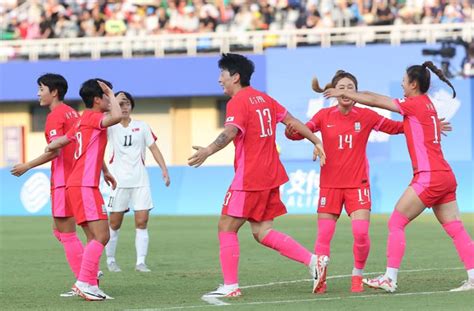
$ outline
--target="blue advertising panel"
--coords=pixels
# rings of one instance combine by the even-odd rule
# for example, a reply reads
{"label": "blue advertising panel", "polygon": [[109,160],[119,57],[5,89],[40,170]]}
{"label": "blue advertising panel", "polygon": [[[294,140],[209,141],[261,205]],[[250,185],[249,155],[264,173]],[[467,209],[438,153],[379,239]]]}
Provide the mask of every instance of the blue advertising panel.
{"label": "blue advertising panel", "polygon": [[[216,215],[220,213],[224,197],[233,177],[233,168],[229,166],[213,166],[196,169],[189,167],[170,167],[170,175],[172,180],[171,187],[167,188],[163,185],[159,168],[148,168],[151,185],[154,208],[151,213],[155,215]],[[18,178],[10,175],[9,169],[0,169],[1,191],[0,216],[51,215],[51,209],[49,195],[49,169],[35,169]],[[287,207],[289,214],[311,214],[315,213],[319,195],[319,164],[309,161],[284,162],[290,181],[281,187],[281,198]],[[411,169],[409,163],[378,163],[371,166],[372,212],[377,213],[388,213],[392,211],[395,203],[406,188],[411,178]],[[453,166],[458,184],[457,198],[461,212],[474,212],[474,197],[472,185],[474,167],[470,161],[458,161]],[[105,200],[107,204],[110,189],[102,183],[101,188]]]}
{"label": "blue advertising panel", "polygon": [[[62,75],[68,80],[69,90],[66,96],[66,101],[80,99],[79,90],[81,83],[88,79],[98,77],[111,81],[115,90],[127,90],[136,97],[163,97],[222,96],[222,90],[218,83],[219,71],[217,64],[220,56],[199,56],[193,57],[139,58],[127,59],[75,60],[66,61],[52,60],[46,60],[34,62],[14,61],[0,64],[0,102],[33,100],[37,100],[37,78],[44,73],[57,73]],[[265,57],[261,55],[248,55],[255,64],[257,70],[252,78],[253,85],[260,90],[265,90]]]}

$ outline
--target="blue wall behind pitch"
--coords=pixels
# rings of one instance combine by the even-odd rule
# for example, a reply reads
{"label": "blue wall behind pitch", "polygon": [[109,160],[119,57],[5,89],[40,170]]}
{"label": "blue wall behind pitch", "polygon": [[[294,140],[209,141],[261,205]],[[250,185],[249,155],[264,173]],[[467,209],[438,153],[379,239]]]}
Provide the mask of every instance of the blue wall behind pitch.
{"label": "blue wall behind pitch", "polygon": [[[111,81],[115,90],[127,90],[136,97],[172,97],[195,96],[222,96],[222,90],[218,83],[219,71],[217,64],[219,56],[201,56],[196,57],[139,58],[127,59],[73,60],[65,62],[54,60],[33,62],[17,61],[0,64],[0,102],[15,101],[36,100],[37,87],[36,80],[39,76],[45,73],[60,73],[68,80],[69,88],[65,100],[79,100],[79,90],[81,83],[88,79],[99,77]],[[248,55],[253,60],[257,69],[252,80],[257,88],[265,90],[265,57],[261,55]]]}
{"label": "blue wall behind pitch", "polygon": [[[331,105],[310,89],[311,78],[317,74],[322,84],[327,83],[338,68],[350,71],[358,77],[360,90],[372,90],[395,97],[401,96],[400,80],[406,67],[430,59],[421,56],[421,50],[428,46],[421,44],[412,44],[396,47],[379,45],[362,48],[351,47],[280,49],[268,49],[264,55],[252,56],[257,68],[253,81],[255,87],[266,91],[302,120],[309,119],[312,110]],[[217,56],[188,58],[182,57],[159,59],[132,59],[128,60],[110,59],[98,61],[42,61],[34,63],[22,62],[13,62],[0,65],[1,84],[0,89],[0,102],[10,100],[31,100],[36,98],[36,76],[46,72],[59,72],[64,74],[70,82],[69,99],[76,98],[80,82],[88,78],[100,76],[111,80],[117,89],[126,89],[140,97],[219,96],[222,92],[218,84]],[[155,168],[149,168],[150,177],[155,205],[154,214],[187,215],[216,214],[220,212],[223,197],[232,178],[233,171],[232,167],[204,167],[197,169],[186,167],[171,167],[172,187],[166,188],[162,185],[159,170]],[[435,78],[430,93],[441,101],[440,109],[448,116],[454,127],[454,132],[443,138],[443,150],[456,175],[458,183],[458,200],[462,212],[474,212],[473,170],[474,138],[473,118],[474,80],[453,79],[453,83],[458,91],[458,102],[448,102],[449,89]],[[373,212],[389,213],[411,178],[411,169],[404,138],[400,135],[391,137],[377,137],[368,146],[368,154],[371,165]],[[291,214],[313,213],[319,192],[319,169],[317,164],[307,161],[311,156],[311,146],[304,142],[293,142],[286,140],[282,134],[283,127],[279,127],[276,138],[291,181],[282,187],[282,198]],[[48,197],[49,186],[47,180],[49,173],[46,169],[35,170],[20,178],[12,177],[6,168],[0,170],[1,192],[0,215],[50,215],[50,205]],[[457,65],[461,59],[459,54],[452,64]],[[391,118],[400,119],[396,114],[390,114]],[[105,198],[108,191],[103,187]]]}

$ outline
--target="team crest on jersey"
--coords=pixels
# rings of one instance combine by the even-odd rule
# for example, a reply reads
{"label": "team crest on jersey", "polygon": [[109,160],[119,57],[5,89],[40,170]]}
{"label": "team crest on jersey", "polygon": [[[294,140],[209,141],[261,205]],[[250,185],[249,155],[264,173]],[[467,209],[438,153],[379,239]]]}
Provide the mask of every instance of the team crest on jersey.
{"label": "team crest on jersey", "polygon": [[234,121],[234,117],[233,116],[229,116],[226,120],[226,122],[230,122]]}
{"label": "team crest on jersey", "polygon": [[136,132],[140,131],[140,128],[134,128],[133,127],[132,132]]}
{"label": "team crest on jersey", "polygon": [[321,197],[320,204],[320,206],[325,206],[326,204],[326,197]]}
{"label": "team crest on jersey", "polygon": [[58,134],[57,133],[55,129],[51,130],[49,134],[50,136],[54,136]]}
{"label": "team crest on jersey", "polygon": [[360,122],[355,122],[354,124],[354,128],[356,132],[359,132],[361,130],[361,126]]}

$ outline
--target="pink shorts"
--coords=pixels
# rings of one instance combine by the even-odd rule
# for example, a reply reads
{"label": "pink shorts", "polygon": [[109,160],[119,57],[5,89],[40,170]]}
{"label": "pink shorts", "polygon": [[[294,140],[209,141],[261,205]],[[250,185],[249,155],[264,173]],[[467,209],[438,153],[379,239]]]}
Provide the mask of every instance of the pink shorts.
{"label": "pink shorts", "polygon": [[56,218],[74,217],[73,216],[73,212],[69,204],[67,204],[66,195],[66,188],[64,187],[57,187],[59,188],[55,188],[51,189],[51,198],[52,216]]}
{"label": "pink shorts", "polygon": [[431,207],[437,205],[451,202],[456,200],[456,195],[457,183],[454,175],[452,171],[429,171],[427,172],[420,172],[414,175],[410,185],[413,188],[420,199],[427,207]]}
{"label": "pink shorts", "polygon": [[98,188],[94,187],[68,187],[66,190],[66,194],[68,203],[72,208],[77,225],[84,225],[86,222],[100,220],[108,220],[107,213],[102,196]]}
{"label": "pink shorts", "polygon": [[283,203],[280,198],[280,192],[278,187],[260,191],[247,191],[231,190],[229,189],[225,196],[222,211],[222,215],[227,215],[235,217],[248,219],[250,221],[259,222],[272,220],[277,217],[287,213],[287,211]]}
{"label": "pink shorts", "polygon": [[363,209],[370,210],[371,206],[370,185],[365,187],[357,188],[320,188],[320,194],[317,212],[322,213],[334,214],[339,216],[341,214],[343,204],[348,215],[357,210]]}

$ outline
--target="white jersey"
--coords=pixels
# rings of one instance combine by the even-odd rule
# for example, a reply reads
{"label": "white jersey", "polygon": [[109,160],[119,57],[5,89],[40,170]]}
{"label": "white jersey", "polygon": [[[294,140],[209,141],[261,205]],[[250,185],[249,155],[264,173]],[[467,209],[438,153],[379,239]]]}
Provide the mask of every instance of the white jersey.
{"label": "white jersey", "polygon": [[145,166],[146,149],[156,141],[156,137],[152,132],[150,128],[145,122],[132,119],[127,128],[120,123],[112,126],[107,129],[108,141],[111,145],[112,151],[109,163],[111,172],[117,181],[117,187],[124,188],[128,188],[149,186],[148,175]]}

